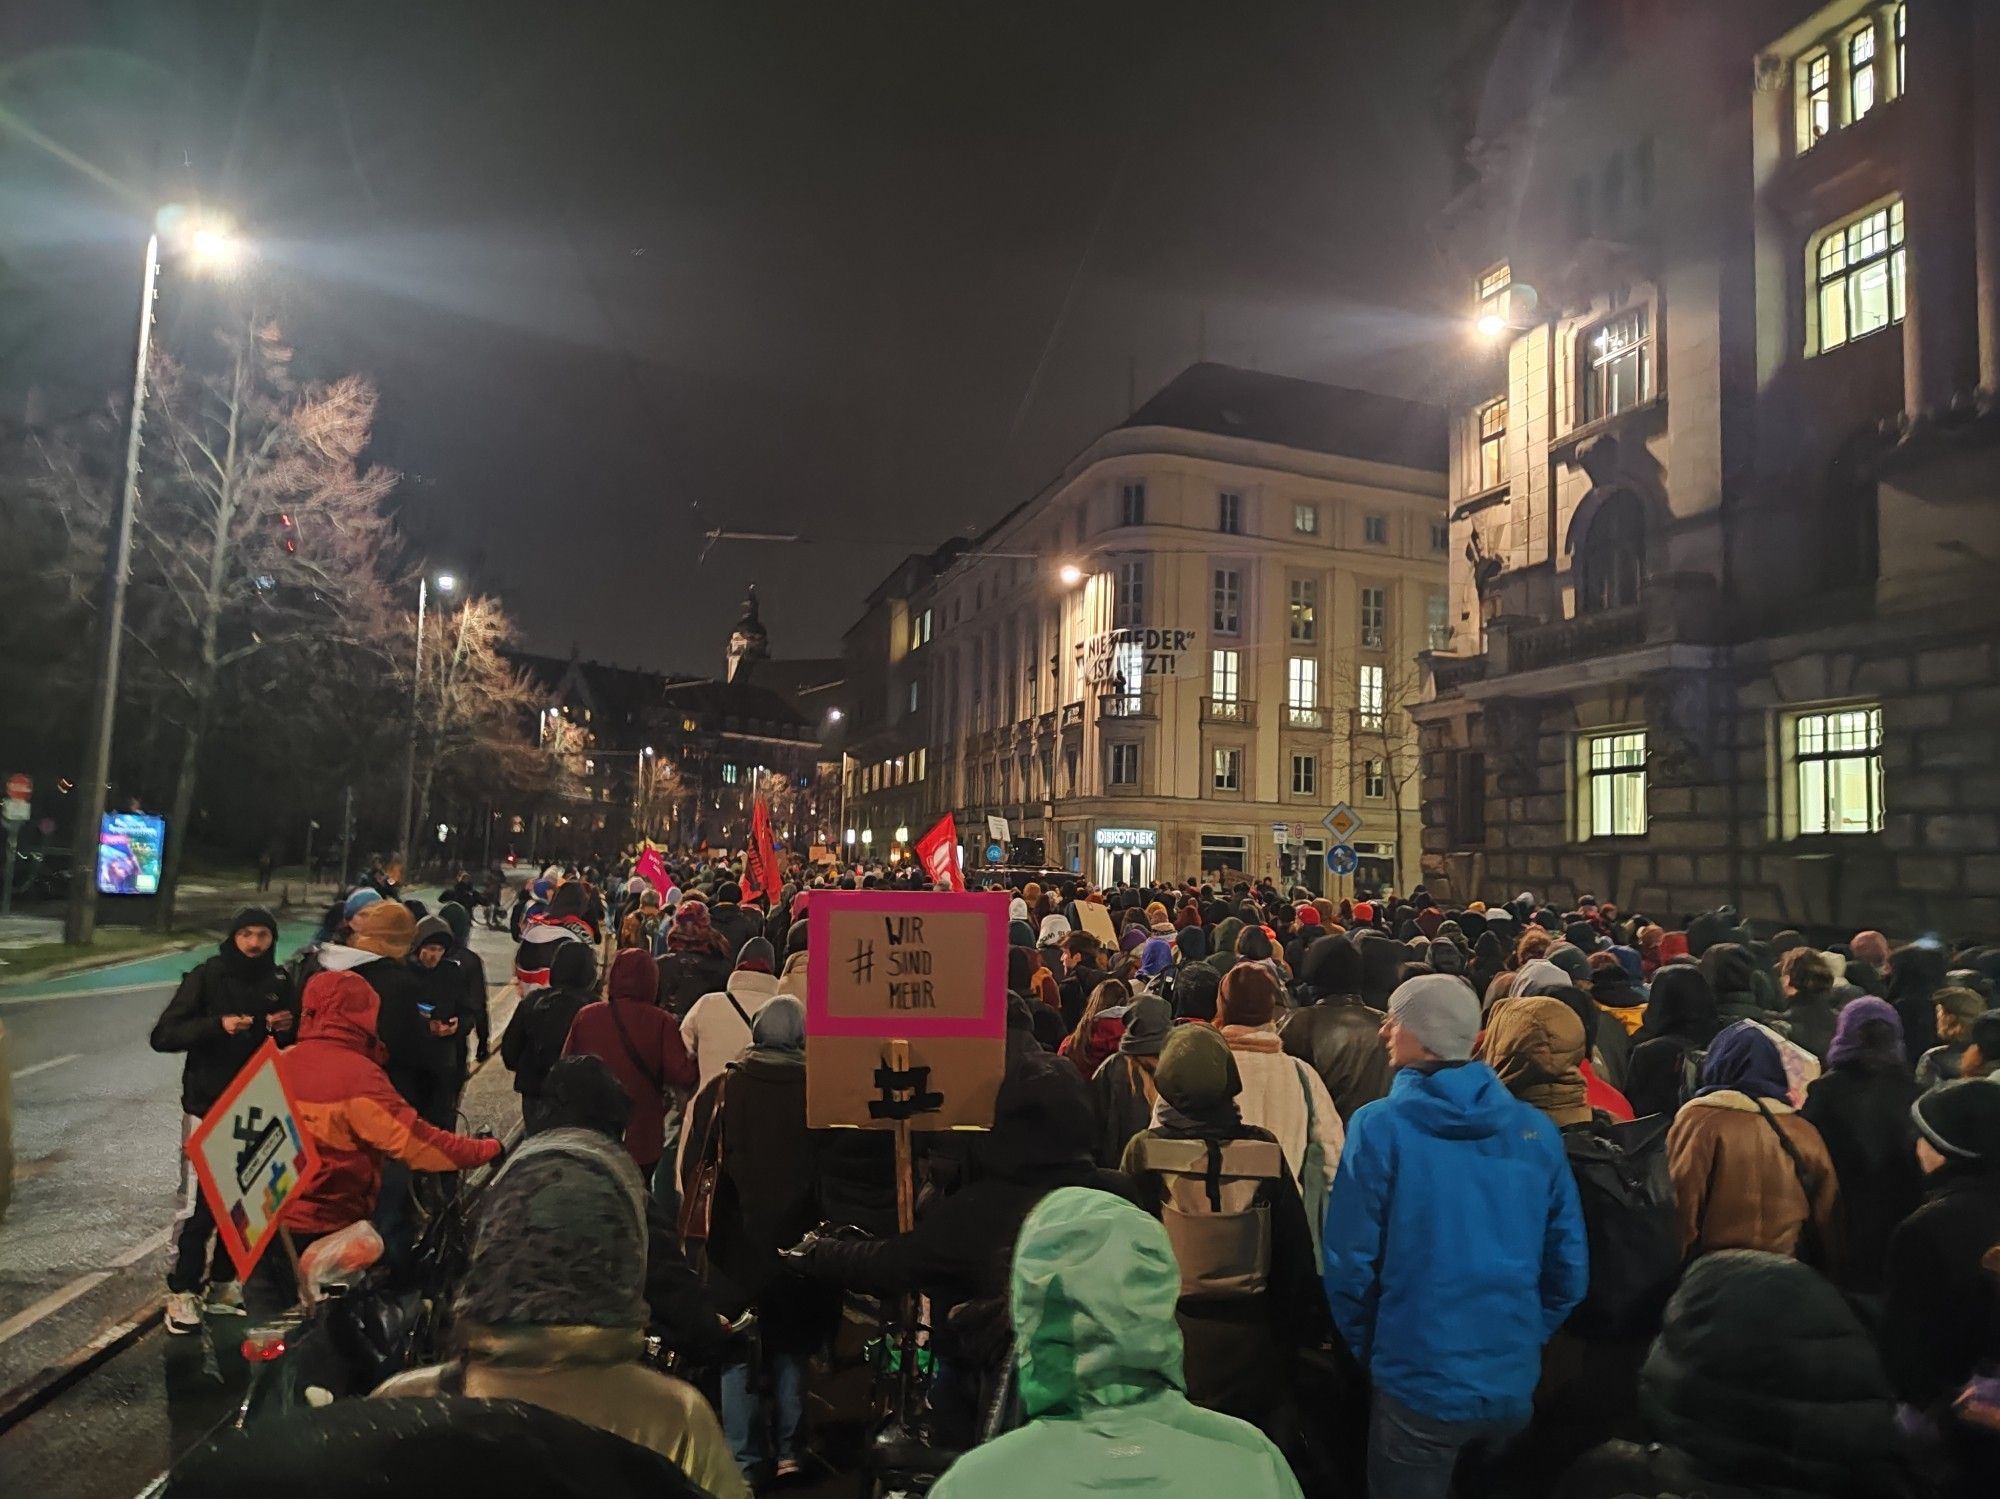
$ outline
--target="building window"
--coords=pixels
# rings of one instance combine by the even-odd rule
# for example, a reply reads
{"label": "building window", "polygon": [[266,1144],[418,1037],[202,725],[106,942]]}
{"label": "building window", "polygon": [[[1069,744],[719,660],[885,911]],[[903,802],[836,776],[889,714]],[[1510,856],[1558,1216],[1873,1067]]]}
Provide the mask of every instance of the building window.
{"label": "building window", "polygon": [[1203,833],[1200,842],[1200,858],[1202,873],[1219,877],[1240,876],[1248,869],[1248,840],[1239,835],[1220,835]]}
{"label": "building window", "polygon": [[1385,698],[1385,685],[1384,668],[1379,665],[1364,665],[1359,668],[1358,679],[1357,708],[1361,727],[1364,731],[1379,732],[1384,728]]}
{"label": "building window", "polygon": [[738,783],[739,769],[735,763],[725,763],[722,768],[722,779],[725,784],[733,785]]}
{"label": "building window", "polygon": [[1211,700],[1216,705],[1234,705],[1239,701],[1240,681],[1240,653],[1233,649],[1219,649],[1212,652],[1211,675]]}
{"label": "building window", "polygon": [[1606,498],[1591,521],[1578,551],[1575,567],[1576,607],[1579,614],[1634,607],[1639,603],[1643,592],[1645,544],[1644,511],[1638,498],[1628,490],[1618,490]]}
{"label": "building window", "polygon": [[1584,419],[1588,423],[1642,405],[1654,395],[1650,309],[1643,305],[1630,308],[1593,327],[1585,336],[1586,371],[1583,395]]}
{"label": "building window", "polygon": [[1877,101],[1876,44],[1872,22],[1850,33],[1847,39],[1849,123],[1859,121],[1871,111]]}
{"label": "building window", "polygon": [[1110,748],[1110,784],[1114,786],[1137,786],[1139,781],[1140,745],[1135,742],[1113,743]]}
{"label": "building window", "polygon": [[1794,790],[1796,799],[1796,834],[1803,836],[1880,833],[1883,826],[1881,709],[1872,705],[1800,714],[1793,721]]}
{"label": "building window", "polygon": [[1388,541],[1388,520],[1386,516],[1377,514],[1364,516],[1363,531],[1365,543],[1371,545],[1386,545]]}
{"label": "building window", "polygon": [[1117,644],[1113,650],[1111,684],[1114,694],[1109,708],[1114,714],[1133,715],[1143,710],[1144,655],[1143,645],[1135,640]]}
{"label": "building window", "polygon": [[908,685],[908,714],[915,714],[919,711],[921,680],[912,680]]}
{"label": "building window", "polygon": [[1452,631],[1449,619],[1449,600],[1446,594],[1432,592],[1426,594],[1425,601],[1427,649],[1440,652],[1449,646]]}
{"label": "building window", "polygon": [[1289,637],[1293,642],[1310,643],[1317,640],[1317,579],[1295,579],[1289,581],[1288,618]]}
{"label": "building window", "polygon": [[1485,778],[1483,752],[1453,748],[1446,752],[1446,825],[1448,841],[1453,848],[1479,845],[1485,843]]}
{"label": "building window", "polygon": [[1895,90],[1899,97],[1906,91],[1907,83],[1905,40],[1905,5],[1899,2],[1893,9],[1893,28],[1895,59]]}
{"label": "building window", "polygon": [[1213,572],[1212,586],[1213,592],[1212,627],[1217,634],[1236,635],[1241,632],[1242,574],[1236,569],[1217,568]]}
{"label": "building window", "polygon": [[1317,794],[1317,758],[1309,754],[1294,754],[1291,758],[1291,790],[1295,796],[1313,796]]}
{"label": "building window", "polygon": [[1808,149],[1827,136],[1833,128],[1831,54],[1821,49],[1802,58],[1797,70],[1801,95],[1800,114],[1801,150]]}
{"label": "building window", "polygon": [[1499,319],[1504,328],[1508,295],[1511,285],[1511,271],[1508,263],[1500,262],[1490,267],[1477,278],[1475,293],[1478,317],[1483,320],[1489,317]]}
{"label": "building window", "polygon": [[1145,586],[1145,563],[1139,559],[1118,563],[1113,623],[1113,628],[1136,628],[1143,622]]}
{"label": "building window", "polygon": [[1240,748],[1229,747],[1214,749],[1213,785],[1217,791],[1240,791],[1240,777],[1242,753]]}
{"label": "building window", "polygon": [[1370,758],[1364,761],[1363,770],[1363,794],[1366,799],[1379,800],[1386,798],[1386,773],[1384,760],[1377,758]]}
{"label": "building window", "polygon": [[1287,699],[1288,717],[1294,726],[1316,726],[1319,716],[1318,677],[1318,660],[1313,657],[1292,656],[1288,662]]}
{"label": "building window", "polygon": [[1476,488],[1480,491],[1490,490],[1507,482],[1506,434],[1508,415],[1508,400],[1504,397],[1488,402],[1478,409],[1478,475]]}
{"label": "building window", "polygon": [[1317,535],[1319,530],[1319,509],[1315,504],[1299,503],[1294,505],[1294,528],[1296,533],[1303,535]]}
{"label": "building window", "polygon": [[1815,289],[1811,311],[1817,322],[1807,353],[1823,353],[1903,320],[1905,313],[1904,208],[1899,197],[1881,207],[1825,229],[1818,238],[1812,259]]}
{"label": "building window", "polygon": [[1645,731],[1623,731],[1586,737],[1583,760],[1584,784],[1584,837],[1591,838],[1643,836],[1647,829],[1647,743]]}
{"label": "building window", "polygon": [[1364,648],[1381,650],[1384,644],[1386,621],[1386,589],[1374,587],[1363,587],[1359,591],[1360,625],[1360,643]]}
{"label": "building window", "polygon": [[932,638],[933,614],[931,609],[927,608],[911,617],[910,647],[913,651],[928,643]]}
{"label": "building window", "polygon": [[1218,529],[1221,533],[1234,535],[1242,533],[1242,495],[1225,491],[1218,494]]}
{"label": "building window", "polygon": [[1120,525],[1125,526],[1143,526],[1146,522],[1146,486],[1143,480],[1127,480],[1120,485]]}

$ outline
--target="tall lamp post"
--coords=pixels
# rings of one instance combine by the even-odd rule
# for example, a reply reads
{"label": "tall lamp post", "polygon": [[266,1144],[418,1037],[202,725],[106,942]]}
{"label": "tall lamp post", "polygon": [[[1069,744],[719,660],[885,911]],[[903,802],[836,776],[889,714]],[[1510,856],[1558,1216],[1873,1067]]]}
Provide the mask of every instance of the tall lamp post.
{"label": "tall lamp post", "polygon": [[[400,858],[414,865],[415,833],[411,826],[414,813],[414,805],[420,711],[420,692],[423,661],[423,641],[430,577],[420,577],[411,701],[406,751],[406,760],[397,825]],[[450,595],[456,587],[455,575],[447,572],[436,575],[436,586],[441,595]],[[405,882],[415,875],[414,867],[403,870]]]}
{"label": "tall lamp post", "polygon": [[[97,911],[97,870],[100,828],[105,808],[120,670],[122,638],[141,452],[153,318],[163,235],[199,270],[224,273],[239,265],[248,249],[223,221],[195,222],[184,209],[170,205],[159,210],[145,246],[134,377],[123,477],[112,516],[107,548],[84,773],[79,779],[71,877],[65,919],[64,942],[75,946],[93,940]],[[185,829],[173,829],[168,836],[185,837]]]}

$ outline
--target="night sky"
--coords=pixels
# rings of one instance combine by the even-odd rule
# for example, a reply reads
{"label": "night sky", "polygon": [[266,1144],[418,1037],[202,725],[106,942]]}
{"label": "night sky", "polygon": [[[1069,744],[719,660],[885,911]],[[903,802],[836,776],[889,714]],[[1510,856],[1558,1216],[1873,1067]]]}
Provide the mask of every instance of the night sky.
{"label": "night sky", "polygon": [[[1074,452],[1197,356],[1422,395],[1458,331],[1431,227],[1451,173],[1444,63],[1468,0],[1321,0],[1321,4],[739,3],[200,3],[190,0],[1,0],[0,110],[0,391],[12,416],[34,386],[46,411],[99,403],[127,380],[145,204],[192,197],[230,206],[263,247],[260,265],[308,371],[370,373],[383,388],[378,457],[402,470],[405,529],[431,557],[501,594],[533,647],[670,670],[715,672],[746,579],[758,579],[778,655],[833,654],[863,595],[901,555],[980,528],[1048,480]],[[723,545],[694,565],[708,527],[804,532],[813,546]],[[168,346],[199,324],[170,276],[160,309]]]}

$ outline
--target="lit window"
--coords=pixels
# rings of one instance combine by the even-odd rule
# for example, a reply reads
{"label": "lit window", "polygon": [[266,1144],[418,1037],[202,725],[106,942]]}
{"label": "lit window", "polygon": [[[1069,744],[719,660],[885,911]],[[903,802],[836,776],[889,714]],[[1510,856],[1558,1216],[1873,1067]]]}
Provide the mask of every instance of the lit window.
{"label": "lit window", "polygon": [[1388,541],[1388,521],[1385,515],[1366,515],[1364,519],[1364,542],[1371,545],[1386,545]]}
{"label": "lit window", "polygon": [[1884,206],[1824,230],[1813,254],[1817,330],[1808,353],[1823,353],[1903,320],[1905,313],[1904,209],[1900,197]]}
{"label": "lit window", "polygon": [[1111,683],[1113,695],[1109,710],[1116,714],[1131,715],[1141,712],[1145,659],[1143,646],[1134,640],[1115,645],[1113,652]]}
{"label": "lit window", "polygon": [[737,765],[730,763],[725,763],[722,768],[722,778],[725,784],[737,784],[739,771]]}
{"label": "lit window", "polygon": [[1317,640],[1317,579],[1292,579],[1289,584],[1288,617],[1289,639],[1299,643],[1311,643]]}
{"label": "lit window", "polygon": [[908,713],[914,714],[919,711],[920,697],[920,680],[912,680],[908,685]]}
{"label": "lit window", "polygon": [[1452,632],[1449,620],[1449,600],[1445,594],[1433,592],[1427,594],[1425,600],[1427,648],[1435,652],[1448,648]]}
{"label": "lit window", "polygon": [[1486,403],[1478,411],[1478,474],[1476,488],[1480,491],[1492,489],[1507,482],[1506,432],[1508,415],[1508,400],[1504,397]]}
{"label": "lit window", "polygon": [[1113,628],[1136,628],[1142,623],[1144,610],[1145,578],[1145,562],[1136,560],[1122,562],[1118,565],[1113,624]]}
{"label": "lit window", "polygon": [[1363,764],[1363,794],[1365,798],[1378,800],[1386,798],[1386,781],[1385,762],[1379,758],[1369,758]]}
{"label": "lit window", "polygon": [[1360,619],[1360,643],[1364,648],[1381,649],[1384,643],[1386,620],[1386,589],[1363,586],[1359,591]]}
{"label": "lit window", "polygon": [[1479,318],[1495,317],[1504,320],[1507,312],[1507,299],[1511,284],[1511,270],[1507,262],[1500,262],[1484,271],[1477,280],[1475,296]]}
{"label": "lit window", "polygon": [[1312,755],[1296,754],[1291,757],[1291,788],[1294,795],[1303,796],[1316,796],[1317,766],[1316,757]]}
{"label": "lit window", "polygon": [[1137,742],[1113,743],[1110,749],[1110,784],[1117,786],[1136,786],[1139,780],[1140,746]]}
{"label": "lit window", "polygon": [[1211,669],[1211,698],[1215,705],[1234,705],[1239,701],[1240,681],[1240,652],[1232,650],[1213,650]]}
{"label": "lit window", "polygon": [[1849,122],[1859,121],[1869,113],[1877,99],[1875,33],[1871,22],[1851,33],[1847,39]]}
{"label": "lit window", "polygon": [[1829,134],[1832,128],[1832,88],[1831,55],[1823,49],[1802,58],[1798,68],[1801,94],[1801,150],[1808,149]]}
{"label": "lit window", "polygon": [[1318,659],[1311,657],[1294,656],[1288,660],[1287,703],[1289,716],[1295,725],[1310,726],[1318,715]]}
{"label": "lit window", "polygon": [[1379,732],[1384,728],[1385,696],[1384,668],[1379,665],[1364,665],[1359,668],[1357,702],[1360,725],[1364,731]]}
{"label": "lit window", "polygon": [[1647,745],[1644,731],[1628,731],[1587,737],[1583,760],[1585,817],[1584,836],[1588,838],[1642,836],[1647,830]]}
{"label": "lit window", "polygon": [[1799,715],[1794,721],[1795,787],[1798,835],[1804,836],[1880,833],[1883,823],[1881,710],[1877,707],[1858,707]]}
{"label": "lit window", "polygon": [[1227,635],[1240,634],[1242,591],[1241,574],[1237,569],[1214,569],[1212,582],[1213,590],[1212,629],[1217,633]]}
{"label": "lit window", "polygon": [[1649,308],[1642,305],[1627,309],[1589,330],[1584,339],[1586,371],[1583,396],[1584,422],[1594,421],[1643,404],[1653,396],[1653,370]]}
{"label": "lit window", "polygon": [[1225,534],[1240,534],[1242,518],[1242,498],[1240,494],[1225,491],[1218,494],[1218,530]]}
{"label": "lit window", "polygon": [[1120,524],[1124,526],[1140,526],[1146,524],[1146,487],[1143,481],[1133,480],[1122,483],[1120,489]]}
{"label": "lit window", "polygon": [[1435,554],[1444,554],[1448,552],[1450,539],[1449,525],[1445,522],[1432,522],[1429,527],[1430,550]]}
{"label": "lit window", "polygon": [[1895,87],[1898,97],[1907,90],[1905,36],[1905,5],[1898,2],[1893,11],[1893,30],[1895,45]]}
{"label": "lit window", "polygon": [[1217,791],[1235,791],[1240,789],[1240,776],[1242,752],[1240,748],[1217,748],[1214,752],[1213,782]]}
{"label": "lit window", "polygon": [[1319,511],[1317,505],[1300,503],[1294,506],[1294,528],[1297,533],[1303,535],[1316,535],[1319,529]]}
{"label": "lit window", "polygon": [[928,643],[932,638],[933,614],[928,608],[911,617],[910,649],[915,650]]}

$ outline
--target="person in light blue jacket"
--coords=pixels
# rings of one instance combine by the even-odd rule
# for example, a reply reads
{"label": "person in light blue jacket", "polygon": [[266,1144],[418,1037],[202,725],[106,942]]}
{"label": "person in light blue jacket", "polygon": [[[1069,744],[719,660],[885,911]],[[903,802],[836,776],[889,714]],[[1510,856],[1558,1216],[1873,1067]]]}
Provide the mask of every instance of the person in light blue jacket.
{"label": "person in light blue jacket", "polygon": [[1513,1098],[1488,1065],[1470,1060],[1481,1014],[1473,992],[1456,976],[1425,974],[1395,989],[1381,1030],[1395,1072],[1389,1095],[1354,1112],[1329,1198],[1323,1232],[1323,1279],[1338,1331],[1373,1381],[1367,1471],[1369,1499],[1445,1499],[1461,1451],[1498,1448],[1528,1424],[1544,1345],[1588,1289],[1588,1256],[1579,1199],[1557,1128],[1544,1113]]}

